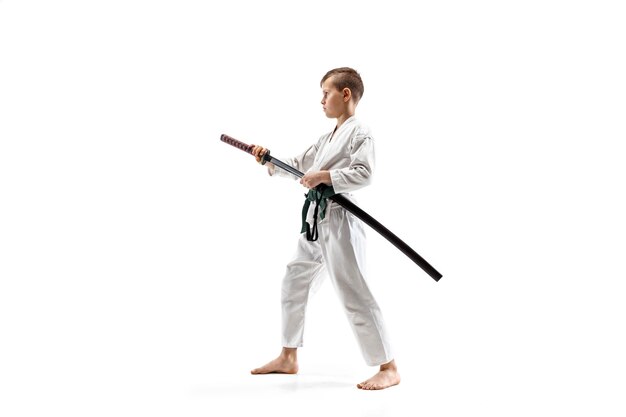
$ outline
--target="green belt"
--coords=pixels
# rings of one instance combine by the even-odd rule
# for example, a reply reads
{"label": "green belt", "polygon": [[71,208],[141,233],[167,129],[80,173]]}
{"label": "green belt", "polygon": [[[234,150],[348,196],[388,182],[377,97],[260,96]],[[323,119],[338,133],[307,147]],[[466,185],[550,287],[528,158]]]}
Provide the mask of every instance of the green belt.
{"label": "green belt", "polygon": [[[321,221],[325,218],[325,213],[327,206],[327,199],[335,194],[333,186],[327,186],[322,184],[314,189],[310,189],[307,195],[305,194],[306,199],[302,211],[302,223],[301,234],[306,232],[307,240],[310,241],[316,241],[318,238],[317,223],[318,214]],[[311,202],[315,202],[316,204],[314,212],[314,220],[312,228],[307,221],[307,215]]]}

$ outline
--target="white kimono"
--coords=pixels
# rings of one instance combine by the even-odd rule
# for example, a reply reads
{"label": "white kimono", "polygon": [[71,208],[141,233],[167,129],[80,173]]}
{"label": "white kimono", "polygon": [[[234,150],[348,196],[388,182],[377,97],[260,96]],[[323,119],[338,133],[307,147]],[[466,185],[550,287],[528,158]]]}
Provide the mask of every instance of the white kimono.
{"label": "white kimono", "polygon": [[[365,234],[363,222],[337,204],[329,200],[324,220],[318,220],[318,241],[308,241],[304,232],[300,237],[296,254],[287,267],[282,286],[282,326],[284,347],[302,347],[306,307],[311,290],[319,284],[327,271],[340,298],[367,365],[376,366],[392,361],[393,357],[380,310],[365,281]],[[347,120],[335,131],[324,135],[301,155],[282,161],[303,172],[329,170],[334,190],[353,200],[349,193],[369,184],[374,165],[374,142],[369,130],[353,116]],[[272,174],[298,178],[276,166]],[[313,203],[309,210],[309,221],[312,222]]]}

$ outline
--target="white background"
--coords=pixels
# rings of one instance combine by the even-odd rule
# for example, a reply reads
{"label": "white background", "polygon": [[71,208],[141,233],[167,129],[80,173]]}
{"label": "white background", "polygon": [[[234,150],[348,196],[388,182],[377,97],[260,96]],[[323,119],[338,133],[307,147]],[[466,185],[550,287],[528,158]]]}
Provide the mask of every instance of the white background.
{"label": "white background", "polygon": [[[285,1],[1,1],[0,9],[0,413],[4,416],[63,415],[67,416],[342,415],[584,415],[623,416],[626,411],[625,286],[624,151],[626,102],[625,15],[617,1],[438,1],[409,4],[398,2],[317,1],[306,5]],[[280,279],[296,243],[303,189],[295,182],[270,178],[249,156],[218,141],[221,133],[270,148],[275,156],[293,156],[334,126],[321,112],[319,81],[327,69],[350,65],[362,73],[366,92],[356,114],[373,129],[377,148],[377,170],[374,184],[357,195],[361,206],[406,241],[445,275],[437,284],[376,233],[369,231],[369,279],[390,328],[403,383],[393,389],[368,394],[353,386],[373,373],[363,362],[329,281],[311,301],[299,376],[250,377],[249,372],[280,352]]]}

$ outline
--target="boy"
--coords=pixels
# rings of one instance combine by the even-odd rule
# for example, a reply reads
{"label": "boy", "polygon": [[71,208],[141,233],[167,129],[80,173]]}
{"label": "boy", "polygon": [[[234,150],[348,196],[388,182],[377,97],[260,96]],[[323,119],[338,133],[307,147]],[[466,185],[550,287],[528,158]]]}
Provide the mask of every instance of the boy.
{"label": "boy", "polygon": [[[391,351],[380,310],[366,283],[364,274],[365,256],[364,250],[365,240],[363,223],[339,205],[329,200],[324,219],[317,218],[319,239],[313,241],[307,238],[308,233],[303,233],[300,238],[296,255],[287,267],[282,286],[282,350],[278,358],[259,368],[252,370],[251,374],[284,373],[293,374],[298,372],[297,348],[302,346],[306,306],[311,289],[326,271],[331,279],[342,303],[367,365],[379,367],[379,371],[372,377],[356,386],[362,390],[375,390],[387,388],[400,383],[400,378]],[[301,155],[283,161],[306,174],[299,181],[304,187],[312,189],[321,184],[333,187],[335,192],[352,199],[349,193],[369,184],[374,162],[374,144],[368,128],[361,124],[355,117],[355,110],[364,90],[360,75],[352,68],[343,67],[330,70],[321,80],[323,110],[327,117],[337,119],[337,124],[333,131],[324,135]],[[294,176],[268,162],[269,175]],[[267,150],[260,146],[254,146],[253,153],[258,163]],[[309,219],[314,208],[312,203],[309,212]]]}

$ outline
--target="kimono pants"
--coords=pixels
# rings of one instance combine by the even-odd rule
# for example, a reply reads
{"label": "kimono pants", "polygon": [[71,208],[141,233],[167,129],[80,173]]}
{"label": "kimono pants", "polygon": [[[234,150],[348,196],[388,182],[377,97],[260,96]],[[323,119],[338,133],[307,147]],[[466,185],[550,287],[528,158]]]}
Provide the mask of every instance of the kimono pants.
{"label": "kimono pants", "polygon": [[332,202],[327,209],[325,219],[318,223],[318,241],[308,241],[305,234],[301,235],[296,253],[292,261],[288,263],[282,285],[282,324],[283,346],[293,348],[302,347],[307,302],[310,294],[321,282],[326,272],[330,278],[342,304],[366,363],[371,366],[377,366],[388,362],[393,359],[381,312],[365,280],[364,274],[365,260],[365,233],[363,223],[346,210]]}

